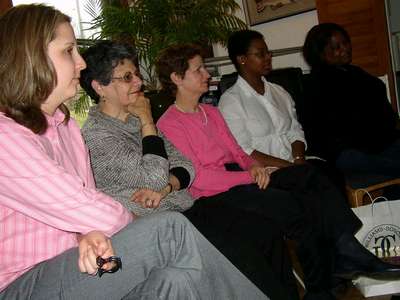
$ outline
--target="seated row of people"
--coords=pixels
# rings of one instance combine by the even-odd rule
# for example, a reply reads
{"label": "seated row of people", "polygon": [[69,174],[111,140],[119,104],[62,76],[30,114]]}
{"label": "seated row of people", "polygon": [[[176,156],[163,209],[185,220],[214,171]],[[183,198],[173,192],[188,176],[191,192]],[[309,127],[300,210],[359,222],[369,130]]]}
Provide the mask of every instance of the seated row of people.
{"label": "seated row of people", "polygon": [[[60,298],[119,299],[123,298],[176,299],[298,299],[283,238],[295,239],[297,253],[303,268],[307,290],[306,299],[334,299],[329,290],[332,276],[349,279],[361,275],[383,278],[400,276],[400,268],[381,261],[361,246],[352,235],[362,224],[348,207],[341,193],[329,180],[308,164],[280,166],[258,161],[244,152],[231,133],[218,109],[198,103],[200,97],[207,89],[209,77],[198,48],[192,45],[173,46],[162,52],[156,65],[162,86],[173,93],[176,100],[155,126],[148,101],[141,92],[141,82],[135,51],[128,45],[107,41],[99,42],[80,56],[69,18],[55,9],[41,5],[25,5],[13,8],[0,18],[0,76],[5,84],[0,96],[1,195],[0,204],[2,235],[0,239],[1,268],[0,275],[0,299],[29,298],[37,299]],[[76,94],[78,81],[97,104],[92,108],[82,132],[90,153],[90,161],[77,125],[69,116],[64,102]],[[262,38],[244,42],[246,53],[232,56],[237,63],[258,66],[248,58],[254,56],[265,59],[266,71],[270,56]],[[99,279],[90,275],[116,272],[123,263],[122,270]],[[203,235],[228,258],[230,262],[205,239]],[[196,227],[179,214],[172,211],[182,212]]]}
{"label": "seated row of people", "polygon": [[[176,205],[209,240],[264,292],[273,299],[294,299],[298,297],[287,265],[275,264],[287,260],[287,256],[278,257],[270,255],[275,247],[282,248],[283,236],[293,239],[298,243],[296,249],[304,271],[307,290],[306,299],[334,299],[329,290],[332,276],[350,278],[363,274],[376,277],[398,276],[399,271],[397,267],[382,262],[359,244],[353,235],[362,224],[348,207],[343,196],[330,181],[313,168],[305,164],[296,165],[289,163],[284,167],[255,160],[243,151],[230,132],[218,109],[197,103],[208,87],[209,75],[205,68],[198,48],[192,45],[180,45],[168,48],[161,54],[157,64],[157,72],[164,89],[168,89],[176,98],[175,102],[158,121],[157,125],[161,132],[159,137],[151,116],[149,104],[140,91],[141,82],[133,49],[126,45],[105,41],[92,47],[83,55],[89,66],[81,73],[81,85],[98,104],[93,107],[83,128],[83,134],[89,149],[95,178],[99,188],[117,198],[135,214],[142,215],[175,208],[170,203],[180,203],[179,198],[186,197],[182,190],[188,188],[190,194],[195,201],[193,206]],[[239,38],[244,47],[244,54],[233,56],[241,65],[248,62],[248,69],[256,64],[246,59],[258,51],[264,53],[259,55],[264,64],[263,72],[270,69],[270,56],[262,37],[249,34],[247,39]],[[191,166],[176,163],[178,154],[172,147],[176,148],[193,163],[195,175],[193,179]],[[162,133],[170,142],[163,140]],[[181,155],[178,160],[185,161]]]}
{"label": "seated row of people", "polygon": [[320,159],[306,158],[306,141],[302,126],[298,121],[294,102],[290,94],[279,85],[269,82],[264,78],[272,71],[272,56],[261,33],[250,30],[243,30],[235,33],[228,39],[228,50],[229,56],[238,73],[238,78],[235,84],[222,95],[219,104],[219,108],[230,130],[238,143],[245,152],[261,164],[266,166],[280,168],[307,163],[314,166],[331,179],[340,190],[344,193],[344,177],[328,162],[324,162]]}
{"label": "seated row of people", "polygon": [[[96,189],[87,151],[78,126],[74,120],[70,119],[64,103],[77,93],[80,73],[87,66],[79,53],[69,17],[54,9],[43,5],[21,5],[13,8],[0,17],[0,76],[2,83],[0,96],[0,299],[269,299],[242,274],[203,237],[186,218],[175,212],[167,212],[139,218],[135,216],[118,201]],[[157,142],[150,142],[150,152],[157,148]],[[155,157],[161,153],[148,154]]]}
{"label": "seated row of people", "polygon": [[307,82],[304,86],[304,106],[302,118],[307,140],[306,142],[302,126],[298,122],[294,103],[290,95],[278,85],[266,81],[264,77],[271,71],[271,55],[260,33],[249,30],[240,31],[232,35],[228,43],[229,55],[239,74],[239,78],[235,84],[221,96],[219,107],[232,133],[244,151],[261,163],[281,167],[304,163],[307,144],[307,153],[325,160],[327,164],[321,164],[321,160],[307,160],[307,162],[320,167],[339,187],[344,184],[340,177],[332,168],[337,168],[342,171],[364,172],[396,177],[400,177],[400,132],[397,127],[399,121],[388,100],[385,85],[381,80],[369,74],[358,67],[351,64],[352,52],[350,37],[344,28],[334,23],[323,23],[313,27],[307,34],[303,49],[304,58],[311,67],[311,74],[307,75]]}
{"label": "seated row of people", "polygon": [[[260,217],[254,216],[226,204],[222,201],[196,201],[194,206],[193,192],[189,194],[188,187],[193,185],[202,176],[199,172],[195,173],[191,162],[177,150],[175,146],[158,133],[152,118],[149,100],[143,97],[141,90],[141,83],[134,49],[130,46],[109,41],[104,41],[88,49],[83,55],[88,67],[81,72],[81,86],[97,104],[91,108],[87,120],[82,129],[82,133],[89,150],[97,188],[121,202],[138,217],[161,211],[180,211],[226,256],[265,293],[273,299],[296,299],[295,282],[289,294],[276,278],[274,271],[283,275],[290,274],[290,263],[286,260],[285,272],[281,271],[282,266],[275,263],[282,260],[269,254],[273,251],[282,253],[283,241],[274,224]],[[205,75],[201,83],[193,83],[207,89],[209,77],[201,63],[201,73]],[[180,51],[184,60],[187,55],[193,56],[198,53],[198,49],[186,48]],[[245,172],[246,181],[252,182],[249,173]],[[262,225],[264,234],[260,236],[257,230]],[[263,188],[266,184],[264,172],[259,168],[263,177]],[[203,155],[213,155],[211,151],[205,151]],[[181,62],[169,62],[173,66]],[[251,164],[252,160],[247,160],[246,164]],[[292,278],[288,276],[287,281],[291,282]],[[270,267],[275,264],[275,268]]]}

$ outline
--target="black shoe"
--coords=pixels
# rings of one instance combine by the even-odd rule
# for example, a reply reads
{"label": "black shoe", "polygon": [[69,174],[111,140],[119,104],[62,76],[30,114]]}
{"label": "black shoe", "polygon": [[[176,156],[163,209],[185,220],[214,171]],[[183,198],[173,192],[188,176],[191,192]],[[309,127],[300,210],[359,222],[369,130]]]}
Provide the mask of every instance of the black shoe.
{"label": "black shoe", "polygon": [[335,268],[333,276],[334,276],[346,279],[354,279],[361,275],[377,279],[391,279],[400,278],[400,266],[395,265],[384,262],[378,258],[361,245],[353,235],[349,234],[343,234],[337,242],[336,244],[337,250],[337,254],[335,262]]}
{"label": "black shoe", "polygon": [[375,257],[374,261],[372,261],[367,265],[363,264],[344,258],[340,258],[336,261],[335,266],[335,270],[333,276],[345,279],[351,280],[356,278],[360,276],[364,276],[376,279],[396,279],[400,278],[400,268],[399,266],[386,263]]}

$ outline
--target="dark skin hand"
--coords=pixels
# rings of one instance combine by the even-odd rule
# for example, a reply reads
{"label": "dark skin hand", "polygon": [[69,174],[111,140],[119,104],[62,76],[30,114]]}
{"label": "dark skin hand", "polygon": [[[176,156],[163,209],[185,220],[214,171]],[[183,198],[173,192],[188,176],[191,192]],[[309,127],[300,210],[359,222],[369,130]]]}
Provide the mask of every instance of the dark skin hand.
{"label": "dark skin hand", "polygon": [[306,163],[305,156],[305,144],[301,141],[296,141],[291,144],[292,150],[292,155],[294,158],[294,164],[302,164]]}
{"label": "dark skin hand", "polygon": [[255,150],[249,155],[263,166],[269,166],[273,167],[282,168],[287,167],[293,165],[291,162],[269,155],[263,153],[256,150]]}
{"label": "dark skin hand", "polygon": [[255,150],[249,155],[263,166],[268,167],[273,167],[282,168],[294,165],[295,164],[297,165],[306,163],[305,156],[304,151],[305,153],[305,146],[303,142],[299,141],[295,141],[295,142],[291,144],[293,157],[296,158],[293,163],[283,159],[281,159]]}

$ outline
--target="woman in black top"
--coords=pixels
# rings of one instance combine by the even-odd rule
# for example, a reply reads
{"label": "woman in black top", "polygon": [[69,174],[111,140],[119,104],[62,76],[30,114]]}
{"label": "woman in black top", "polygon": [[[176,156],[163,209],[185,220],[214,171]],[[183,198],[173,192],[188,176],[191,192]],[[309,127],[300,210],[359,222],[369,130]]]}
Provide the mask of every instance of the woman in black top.
{"label": "woman in black top", "polygon": [[304,57],[312,69],[309,82],[306,89],[307,101],[305,130],[310,152],[335,163],[341,170],[350,170],[394,176],[400,176],[400,147],[399,132],[396,128],[398,119],[391,107],[387,97],[385,84],[379,79],[369,74],[360,68],[351,64],[352,58],[352,48],[349,34],[340,26],[333,23],[323,23],[313,27],[307,35],[303,49]]}

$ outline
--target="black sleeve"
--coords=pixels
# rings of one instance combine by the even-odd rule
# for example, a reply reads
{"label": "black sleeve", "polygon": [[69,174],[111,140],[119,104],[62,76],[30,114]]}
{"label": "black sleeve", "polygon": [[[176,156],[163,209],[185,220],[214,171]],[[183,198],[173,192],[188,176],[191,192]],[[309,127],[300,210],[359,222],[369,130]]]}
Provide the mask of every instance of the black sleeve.
{"label": "black sleeve", "polygon": [[143,155],[148,154],[152,154],[160,156],[166,159],[168,159],[168,157],[165,149],[163,140],[159,137],[155,135],[151,135],[144,137],[142,140],[142,153]]}
{"label": "black sleeve", "polygon": [[187,188],[190,182],[190,175],[188,171],[185,168],[181,167],[177,167],[170,169],[170,173],[172,174],[179,180],[180,184],[180,189],[182,189]]}

